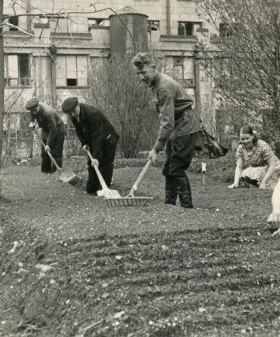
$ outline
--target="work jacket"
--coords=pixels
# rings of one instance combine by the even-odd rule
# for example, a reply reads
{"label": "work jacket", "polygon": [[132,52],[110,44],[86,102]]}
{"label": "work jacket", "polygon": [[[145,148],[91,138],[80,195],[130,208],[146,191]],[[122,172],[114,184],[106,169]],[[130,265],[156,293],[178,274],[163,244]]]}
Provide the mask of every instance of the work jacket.
{"label": "work jacket", "polygon": [[48,105],[40,102],[39,107],[39,111],[31,111],[31,122],[37,121],[39,127],[42,128],[42,138],[46,141],[46,145],[49,145],[50,147],[55,144],[56,138],[58,133],[63,132],[64,134],[64,127],[59,127],[63,125],[65,125],[64,124],[61,118],[55,109]]}
{"label": "work jacket", "polygon": [[160,117],[160,128],[158,138],[154,146],[155,151],[162,151],[165,145],[168,140],[187,134],[191,134],[200,130],[200,125],[199,118],[192,106],[194,102],[183,87],[173,79],[167,75],[158,72],[150,85],[153,97],[153,103]]}
{"label": "work jacket", "polygon": [[93,158],[100,160],[102,156],[102,146],[104,142],[111,137],[111,141],[113,139],[117,141],[119,137],[114,127],[107,117],[96,107],[88,104],[80,103],[80,113],[79,117],[71,117],[72,122],[75,127],[77,135],[82,145],[82,146],[87,145],[89,146]]}

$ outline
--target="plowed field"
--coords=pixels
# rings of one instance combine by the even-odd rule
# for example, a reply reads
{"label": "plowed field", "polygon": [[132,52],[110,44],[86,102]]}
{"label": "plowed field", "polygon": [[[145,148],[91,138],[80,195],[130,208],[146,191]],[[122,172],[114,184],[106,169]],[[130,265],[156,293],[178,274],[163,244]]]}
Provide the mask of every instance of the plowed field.
{"label": "plowed field", "polygon": [[[164,183],[159,168],[152,168],[140,187],[138,195],[153,196],[155,201],[141,208],[127,207],[110,207],[100,198],[88,196],[81,187],[76,187],[56,181],[55,176],[42,175],[38,166],[12,166],[4,171],[2,195],[7,199],[0,201],[1,246],[0,251],[0,335],[7,337],[23,336],[46,337],[107,337],[114,336],[119,337],[228,336],[278,336],[280,329],[280,276],[279,272],[280,238],[271,236],[266,224],[266,219],[271,210],[271,191],[241,188],[229,191],[227,184],[207,176],[203,192],[201,174],[190,173],[195,210],[187,210],[180,207],[163,205]],[[125,195],[140,172],[141,168],[125,167],[115,170],[113,188]]]}

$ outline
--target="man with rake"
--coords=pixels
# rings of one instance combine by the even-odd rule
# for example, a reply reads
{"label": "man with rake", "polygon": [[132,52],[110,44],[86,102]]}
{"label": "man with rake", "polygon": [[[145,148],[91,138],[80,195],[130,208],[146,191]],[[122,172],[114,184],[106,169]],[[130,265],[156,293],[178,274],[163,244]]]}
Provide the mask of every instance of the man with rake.
{"label": "man with rake", "polygon": [[132,60],[134,67],[136,73],[142,81],[148,85],[151,90],[154,105],[160,117],[160,126],[158,138],[148,157],[154,163],[158,157],[158,153],[166,147],[166,161],[162,172],[165,177],[165,204],[176,205],[177,196],[179,195],[180,205],[185,208],[193,208],[191,188],[187,174],[185,172],[190,165],[193,156],[197,138],[197,134],[200,129],[200,125],[199,118],[192,108],[194,102],[183,87],[173,79],[167,75],[159,72],[156,68],[155,63],[150,53],[140,52]]}
{"label": "man with rake", "polygon": [[107,185],[110,186],[112,181],[113,169],[115,154],[119,137],[113,125],[103,113],[95,106],[82,103],[79,103],[77,97],[68,97],[62,104],[62,111],[71,117],[70,118],[75,128],[78,137],[82,145],[83,149],[90,152],[94,160],[88,160],[88,177],[86,185],[86,191],[90,194],[97,195],[97,191],[101,188],[98,177],[93,166],[93,165],[97,165]]}

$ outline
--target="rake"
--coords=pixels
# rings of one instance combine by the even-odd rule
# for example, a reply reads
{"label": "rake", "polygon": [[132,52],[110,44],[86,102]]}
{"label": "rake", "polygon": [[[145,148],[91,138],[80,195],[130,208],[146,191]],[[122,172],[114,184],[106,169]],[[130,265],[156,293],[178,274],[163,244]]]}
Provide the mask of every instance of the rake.
{"label": "rake", "polygon": [[[97,191],[97,196],[103,197],[107,204],[107,205],[112,207],[117,206],[140,206],[145,204],[153,199],[153,197],[135,197],[134,193],[135,193],[140,183],[144,177],[153,162],[150,159],[146,164],[130,191],[126,197],[121,197],[120,193],[116,190],[109,189],[106,183],[103,178],[101,173],[97,165],[93,165],[94,168],[102,188],[101,190]],[[89,150],[87,150],[87,153],[92,163],[93,163],[93,158]]]}
{"label": "rake", "polygon": [[144,167],[141,172],[131,189],[128,195],[124,197],[109,197],[105,198],[107,205],[112,207],[117,206],[142,206],[153,199],[153,197],[137,197],[134,195],[137,190],[139,185],[150,167],[153,161],[149,160]]}

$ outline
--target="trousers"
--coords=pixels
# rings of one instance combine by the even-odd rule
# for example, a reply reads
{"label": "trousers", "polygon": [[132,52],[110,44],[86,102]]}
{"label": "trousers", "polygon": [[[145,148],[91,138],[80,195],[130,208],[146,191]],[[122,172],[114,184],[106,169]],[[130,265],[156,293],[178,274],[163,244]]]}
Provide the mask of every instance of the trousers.
{"label": "trousers", "polygon": [[[111,136],[103,142],[102,147],[102,154],[99,160],[99,169],[104,179],[107,186],[110,186],[112,181],[113,172],[115,155],[118,142],[119,136]],[[87,193],[96,195],[97,191],[101,189],[101,186],[97,175],[94,168],[92,167],[90,159],[88,161],[88,177],[86,185],[86,189]]]}
{"label": "trousers", "polygon": [[[65,135],[65,130],[64,123],[62,123],[57,126],[57,131],[58,131],[55,139],[53,143],[50,147],[50,152],[54,158],[57,163],[58,167],[62,167],[63,153],[63,147]],[[50,158],[43,145],[41,145],[41,156],[42,160],[41,165],[41,172],[46,173],[52,173],[56,171],[56,167],[55,166],[52,162]],[[44,144],[46,145],[47,143],[48,134],[44,132],[42,132],[42,139]]]}
{"label": "trousers", "polygon": [[173,139],[168,141],[166,147],[166,161],[162,173],[165,177],[165,204],[176,205],[176,201],[179,194],[180,203],[182,207],[189,208],[193,208],[191,188],[188,177],[185,171],[189,168],[194,154],[197,137],[197,133],[193,133],[177,137]]}

